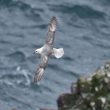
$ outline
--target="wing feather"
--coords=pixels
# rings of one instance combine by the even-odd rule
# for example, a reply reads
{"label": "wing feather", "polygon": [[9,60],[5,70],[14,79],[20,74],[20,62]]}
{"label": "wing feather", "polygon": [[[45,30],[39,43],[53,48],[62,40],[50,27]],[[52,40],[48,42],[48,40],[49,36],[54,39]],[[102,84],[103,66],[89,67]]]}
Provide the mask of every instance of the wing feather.
{"label": "wing feather", "polygon": [[57,24],[57,20],[56,17],[53,16],[49,24],[49,29],[47,33],[46,43],[50,44],[51,46],[53,44],[54,40],[55,33]]}
{"label": "wing feather", "polygon": [[48,62],[48,56],[41,56],[41,62],[38,67],[34,77],[34,83],[35,83],[41,80],[43,76],[44,72]]}

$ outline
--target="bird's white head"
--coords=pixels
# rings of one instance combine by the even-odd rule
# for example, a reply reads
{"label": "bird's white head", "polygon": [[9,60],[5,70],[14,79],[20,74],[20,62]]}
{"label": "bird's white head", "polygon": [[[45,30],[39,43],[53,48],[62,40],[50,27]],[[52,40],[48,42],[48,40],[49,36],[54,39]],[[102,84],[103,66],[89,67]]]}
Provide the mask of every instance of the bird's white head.
{"label": "bird's white head", "polygon": [[42,53],[42,47],[37,49],[36,48],[35,53],[40,54]]}

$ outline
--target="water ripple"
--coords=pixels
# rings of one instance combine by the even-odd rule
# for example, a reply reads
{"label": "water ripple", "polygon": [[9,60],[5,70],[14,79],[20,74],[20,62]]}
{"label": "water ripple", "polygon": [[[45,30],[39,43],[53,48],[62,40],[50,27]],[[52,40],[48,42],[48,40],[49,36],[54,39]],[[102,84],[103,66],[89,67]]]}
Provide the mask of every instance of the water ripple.
{"label": "water ripple", "polygon": [[1,81],[5,83],[7,85],[11,85],[9,86],[16,87],[17,86],[21,88],[25,88],[29,86],[30,86],[31,82],[31,81],[30,77],[31,79],[30,74],[28,71],[24,70],[19,67],[17,67],[16,71],[10,73],[4,74],[3,73],[0,77]]}
{"label": "water ripple", "polygon": [[98,18],[101,19],[99,18],[104,18],[105,14],[105,13],[99,11],[94,9],[91,7],[84,5],[76,5],[72,6],[60,5],[49,5],[51,10],[53,10],[53,11],[67,14],[75,14],[81,18],[84,18],[82,19],[87,18],[96,18],[94,19]]}
{"label": "water ripple", "polygon": [[15,52],[7,55],[7,57],[11,60],[13,60],[17,62],[24,62],[26,58],[26,57],[24,53],[20,51],[15,51]]}
{"label": "water ripple", "polygon": [[[106,0],[105,1],[101,0],[87,0],[83,1],[79,0],[68,0],[61,1],[57,0],[57,2],[52,0],[50,1],[46,0],[46,1],[40,0],[42,1],[34,0],[0,0],[0,100],[4,103],[0,108],[3,109],[5,105],[8,106],[5,110],[9,110],[14,107],[20,110],[34,110],[39,107],[45,107],[56,106],[56,99],[60,93],[68,91],[70,86],[71,82],[75,81],[81,74],[88,72],[94,71],[98,67],[100,63],[110,58],[110,30],[110,2]],[[63,58],[59,59],[50,59],[44,75],[45,76],[40,85],[34,84],[33,81],[34,72],[36,71],[36,67],[39,63],[40,59],[33,53],[35,49],[40,47],[44,43],[45,37],[44,37],[47,30],[49,20],[52,16],[56,16],[58,19],[58,27],[55,40],[55,46],[60,47],[60,46],[64,48],[65,54]]]}

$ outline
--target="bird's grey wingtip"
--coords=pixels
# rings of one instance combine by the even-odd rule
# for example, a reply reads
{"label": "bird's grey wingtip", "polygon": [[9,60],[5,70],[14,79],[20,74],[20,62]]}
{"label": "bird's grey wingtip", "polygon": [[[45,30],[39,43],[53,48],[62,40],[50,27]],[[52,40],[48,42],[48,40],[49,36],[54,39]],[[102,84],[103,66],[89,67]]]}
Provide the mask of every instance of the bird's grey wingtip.
{"label": "bird's grey wingtip", "polygon": [[52,19],[58,19],[54,16],[52,16]]}
{"label": "bird's grey wingtip", "polygon": [[42,78],[44,73],[44,68],[39,66],[35,74],[34,79],[34,83],[35,83],[39,82]]}
{"label": "bird's grey wingtip", "polygon": [[51,19],[51,21],[56,21],[57,23],[57,19],[54,15]]}
{"label": "bird's grey wingtip", "polygon": [[35,76],[33,82],[33,83],[39,85],[40,85],[40,81],[36,80]]}
{"label": "bird's grey wingtip", "polygon": [[50,23],[49,24],[49,30],[53,32],[55,32],[57,24],[57,19],[54,15],[51,19]]}

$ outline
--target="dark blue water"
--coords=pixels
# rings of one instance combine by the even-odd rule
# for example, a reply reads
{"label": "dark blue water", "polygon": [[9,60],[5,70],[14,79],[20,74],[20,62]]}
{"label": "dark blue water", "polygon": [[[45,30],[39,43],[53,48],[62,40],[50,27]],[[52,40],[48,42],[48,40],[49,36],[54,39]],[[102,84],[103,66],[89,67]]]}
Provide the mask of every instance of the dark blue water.
{"label": "dark blue water", "polygon": [[[75,81],[78,75],[86,75],[86,76],[95,71],[96,68],[103,64],[106,60],[110,59],[110,0],[62,0],[64,1],[56,0],[0,0],[0,110],[10,110],[15,107],[18,110],[36,110],[41,107],[56,108],[56,100],[58,96],[62,93],[70,91],[70,84]],[[56,48],[63,47],[65,51],[65,56],[61,59],[57,59],[53,58],[49,60],[48,67],[45,72],[45,76],[40,85],[33,84],[33,77],[37,67],[39,60],[39,58],[33,53],[35,49],[41,47],[45,40],[47,29],[48,24],[52,16],[56,16],[58,19],[58,26],[56,34],[55,42],[54,44]]]}

